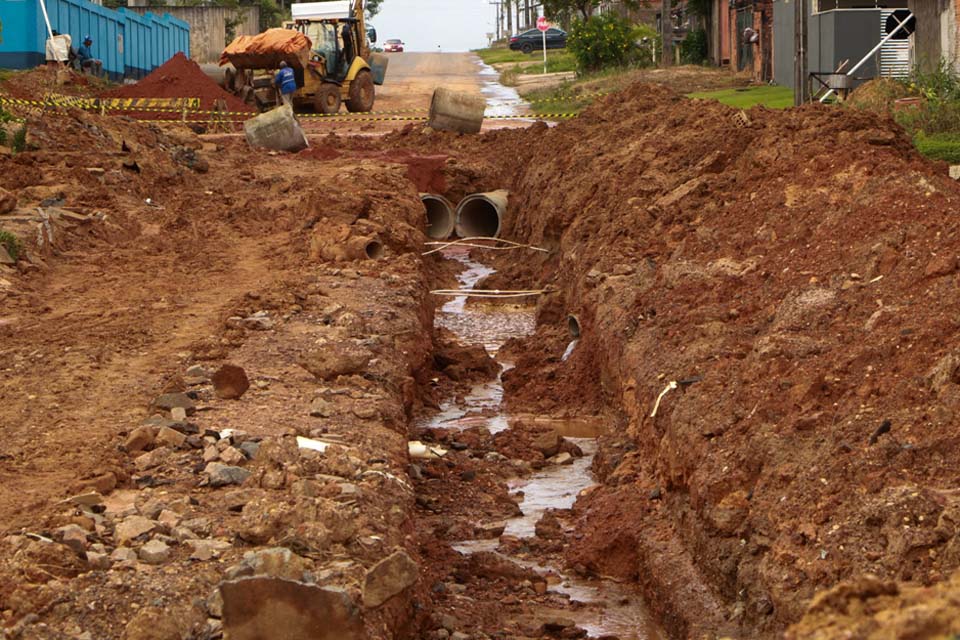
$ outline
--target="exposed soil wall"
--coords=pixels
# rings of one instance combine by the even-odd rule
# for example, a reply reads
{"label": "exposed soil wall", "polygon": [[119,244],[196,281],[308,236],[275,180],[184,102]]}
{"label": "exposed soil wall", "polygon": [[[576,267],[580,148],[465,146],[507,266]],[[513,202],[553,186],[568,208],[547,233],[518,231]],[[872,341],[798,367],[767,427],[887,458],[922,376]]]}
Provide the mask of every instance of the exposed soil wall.
{"label": "exposed soil wall", "polygon": [[[942,167],[921,159],[894,122],[867,113],[811,106],[779,113],[757,108],[744,115],[717,103],[687,100],[663,88],[639,85],[599,103],[575,121],[536,135],[516,134],[515,144],[530,143],[538,161],[503,162],[516,171],[506,237],[558,249],[548,263],[504,259],[492,285],[556,284],[560,296],[541,305],[542,326],[504,382],[513,402],[557,397],[559,411],[586,388],[598,394],[581,405],[585,413],[605,404],[622,426],[600,454],[606,486],[581,502],[582,528],[569,558],[594,571],[644,577],[677,634],[739,627],[750,635],[773,636],[801,617],[814,592],[865,571],[896,580],[936,583],[960,564],[954,492],[958,473],[948,462],[957,455],[956,413],[960,405],[956,345],[959,189]],[[560,309],[579,315],[584,335],[567,363],[558,361],[567,341]],[[697,578],[706,586],[699,607],[670,587]],[[686,567],[665,560],[680,553]]]}

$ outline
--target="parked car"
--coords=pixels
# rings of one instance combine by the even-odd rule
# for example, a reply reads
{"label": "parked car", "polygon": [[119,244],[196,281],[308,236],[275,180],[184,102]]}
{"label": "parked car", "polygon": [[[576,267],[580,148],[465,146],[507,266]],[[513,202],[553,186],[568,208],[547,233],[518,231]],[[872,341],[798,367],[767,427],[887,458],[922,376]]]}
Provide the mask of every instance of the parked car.
{"label": "parked car", "polygon": [[384,42],[384,52],[404,52],[404,43],[399,39],[389,39]]}
{"label": "parked car", "polygon": [[[536,50],[541,50],[543,46],[543,37],[541,32],[537,29],[532,29],[510,37],[509,46],[510,50],[518,50],[524,53],[529,54]],[[560,29],[551,27],[546,31],[546,45],[548,49],[566,48],[567,33]]]}

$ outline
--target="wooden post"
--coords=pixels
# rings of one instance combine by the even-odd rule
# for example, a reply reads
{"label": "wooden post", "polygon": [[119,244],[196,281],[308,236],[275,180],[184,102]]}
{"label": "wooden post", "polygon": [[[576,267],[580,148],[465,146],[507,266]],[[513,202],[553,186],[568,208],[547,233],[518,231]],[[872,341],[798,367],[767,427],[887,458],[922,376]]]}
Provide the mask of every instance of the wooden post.
{"label": "wooden post", "polygon": [[673,30],[671,14],[671,0],[662,0],[661,19],[662,45],[662,55],[661,57],[663,66],[671,66],[673,59],[673,42],[672,38],[673,34]]}

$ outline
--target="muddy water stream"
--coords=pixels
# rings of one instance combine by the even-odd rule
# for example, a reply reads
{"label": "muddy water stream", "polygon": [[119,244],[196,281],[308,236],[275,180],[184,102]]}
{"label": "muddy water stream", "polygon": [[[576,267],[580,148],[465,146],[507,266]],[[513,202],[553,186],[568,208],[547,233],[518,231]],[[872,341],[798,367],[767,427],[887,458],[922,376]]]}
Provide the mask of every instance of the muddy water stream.
{"label": "muddy water stream", "polygon": [[[581,419],[556,420],[529,415],[508,416],[502,406],[503,388],[499,374],[496,380],[475,386],[459,405],[451,398],[442,403],[439,413],[419,425],[434,428],[467,428],[483,426],[493,433],[507,429],[516,421],[548,424],[580,447],[584,454],[571,465],[555,465],[546,467],[528,477],[514,480],[510,485],[511,490],[524,495],[520,506],[523,514],[506,522],[504,535],[526,538],[534,535],[536,523],[547,509],[570,509],[581,491],[594,483],[590,468],[596,448],[596,438],[603,432],[603,425],[599,420]],[[558,567],[513,557],[515,561],[545,574],[552,573],[560,576],[559,582],[553,581],[550,590],[591,606],[564,612],[593,637],[614,636],[623,640],[658,640],[665,637],[653,621],[638,591],[629,586],[608,580],[587,580],[566,574]],[[481,344],[501,365],[501,375],[513,365],[497,356],[507,338],[528,335],[534,331],[533,308],[513,305],[467,305],[465,297],[456,297],[442,306],[434,324],[454,332],[464,344]],[[458,277],[463,288],[470,289],[493,270],[471,259],[463,251],[447,250],[444,257],[462,262],[465,269]],[[461,553],[498,550],[499,540],[465,540],[453,546]]]}

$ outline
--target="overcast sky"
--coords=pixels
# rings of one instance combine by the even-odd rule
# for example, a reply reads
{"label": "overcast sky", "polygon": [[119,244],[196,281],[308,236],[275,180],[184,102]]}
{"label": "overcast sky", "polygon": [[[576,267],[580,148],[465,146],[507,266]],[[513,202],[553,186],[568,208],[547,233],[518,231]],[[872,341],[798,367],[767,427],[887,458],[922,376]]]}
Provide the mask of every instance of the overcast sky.
{"label": "overcast sky", "polygon": [[383,0],[380,12],[370,22],[376,27],[379,44],[389,38],[400,38],[408,51],[438,51],[438,46],[444,51],[465,51],[487,46],[487,34],[495,31],[496,8],[485,0]]}

